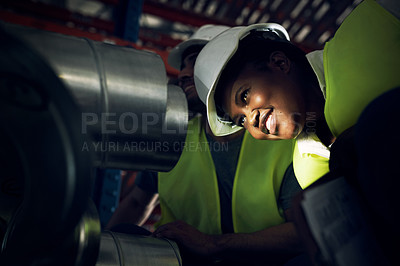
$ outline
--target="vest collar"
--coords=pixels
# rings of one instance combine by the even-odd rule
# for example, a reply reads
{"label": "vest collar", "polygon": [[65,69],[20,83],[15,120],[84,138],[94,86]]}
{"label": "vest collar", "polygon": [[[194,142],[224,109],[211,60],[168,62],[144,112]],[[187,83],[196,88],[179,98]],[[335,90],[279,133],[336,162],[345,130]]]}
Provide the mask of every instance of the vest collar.
{"label": "vest collar", "polygon": [[324,72],[323,57],[323,50],[317,50],[307,54],[306,57],[312,68],[317,77],[321,91],[322,91],[324,98],[326,98],[326,85]]}
{"label": "vest collar", "polygon": [[[323,157],[328,158],[330,157],[330,149],[323,145],[315,134],[307,134],[304,132],[297,137],[297,143],[299,152],[303,155],[308,154],[316,154]],[[322,91],[324,98],[326,98],[326,85],[324,72],[323,59],[323,50],[317,50],[307,54],[306,57],[312,68],[317,77],[321,91]]]}

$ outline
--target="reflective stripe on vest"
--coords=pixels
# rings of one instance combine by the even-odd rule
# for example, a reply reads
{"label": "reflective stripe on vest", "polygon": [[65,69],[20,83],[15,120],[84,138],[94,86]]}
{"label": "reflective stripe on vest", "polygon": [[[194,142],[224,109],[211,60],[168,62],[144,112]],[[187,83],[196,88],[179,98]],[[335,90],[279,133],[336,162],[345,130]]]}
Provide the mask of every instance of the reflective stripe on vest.
{"label": "reflective stripe on vest", "polygon": [[313,183],[317,180],[324,175],[329,172],[329,159],[318,155],[309,153],[305,154],[301,154],[299,150],[297,142],[296,141],[293,157],[293,165],[295,174],[301,188],[304,189]]}
{"label": "reflective stripe on vest", "polygon": [[[172,171],[165,173],[159,173],[159,191],[162,216],[158,225],[167,223],[176,220],[183,220],[195,227],[203,233],[212,234],[221,234],[221,217],[217,178],[214,165],[205,134],[201,118],[193,118],[189,124],[185,147],[179,161]],[[234,182],[232,196],[232,210],[234,231],[246,233],[261,230],[284,222],[281,213],[278,209],[277,202],[280,187],[284,174],[292,159],[293,147],[293,140],[272,141],[256,140],[246,131],[243,140]],[[213,149],[224,149],[222,142],[218,147],[214,146]]]}

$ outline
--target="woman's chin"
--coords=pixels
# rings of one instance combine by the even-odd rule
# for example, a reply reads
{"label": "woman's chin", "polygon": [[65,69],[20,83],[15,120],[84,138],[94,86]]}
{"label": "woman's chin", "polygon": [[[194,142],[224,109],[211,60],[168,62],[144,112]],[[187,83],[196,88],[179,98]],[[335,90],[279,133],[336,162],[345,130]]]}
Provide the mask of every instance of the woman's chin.
{"label": "woman's chin", "polygon": [[296,124],[295,124],[290,127],[283,128],[279,133],[278,131],[278,137],[279,135],[280,139],[295,139],[301,133],[302,127],[301,128]]}

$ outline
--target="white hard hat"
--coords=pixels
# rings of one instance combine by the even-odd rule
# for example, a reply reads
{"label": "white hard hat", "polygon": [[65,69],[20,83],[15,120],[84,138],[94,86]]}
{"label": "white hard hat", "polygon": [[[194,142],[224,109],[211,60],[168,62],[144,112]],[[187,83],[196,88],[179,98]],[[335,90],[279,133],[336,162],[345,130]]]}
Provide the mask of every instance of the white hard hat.
{"label": "white hard hat", "polygon": [[231,121],[227,121],[217,115],[217,112],[214,97],[216,87],[223,70],[237,50],[240,40],[245,37],[253,31],[269,33],[264,38],[268,39],[290,41],[289,36],[285,28],[278,24],[272,23],[263,23],[245,26],[234,27],[221,33],[210,41],[207,44],[200,52],[196,60],[194,71],[194,79],[197,92],[201,100],[206,104],[208,121],[212,132],[217,136],[223,136],[232,134],[242,129],[242,127],[235,125]]}
{"label": "white hard hat", "polygon": [[208,42],[213,38],[222,32],[230,28],[231,27],[220,25],[215,25],[207,24],[199,28],[188,40],[184,41],[173,48],[170,52],[168,58],[168,64],[176,69],[180,70],[181,65],[182,61],[182,55],[186,49],[192,46],[197,45],[204,45]]}

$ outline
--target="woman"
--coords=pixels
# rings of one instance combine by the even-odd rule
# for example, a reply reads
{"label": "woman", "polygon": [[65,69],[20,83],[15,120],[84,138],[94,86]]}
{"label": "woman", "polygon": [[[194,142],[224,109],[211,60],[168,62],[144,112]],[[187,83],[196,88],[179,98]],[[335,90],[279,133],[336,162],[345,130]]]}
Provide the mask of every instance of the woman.
{"label": "woman", "polygon": [[[388,6],[383,7],[374,1],[366,0],[359,5],[344,21],[332,40],[327,43],[323,51],[316,51],[306,55],[289,41],[287,33],[279,24],[259,24],[246,27],[236,27],[222,33],[204,48],[197,59],[195,67],[195,81],[199,96],[207,105],[208,118],[212,129],[216,135],[227,135],[244,126],[255,138],[271,140],[297,138],[293,161],[296,176],[301,186],[305,188],[329,171],[329,150],[336,137],[355,124],[365,107],[378,96],[400,85],[400,23],[398,16],[387,11]],[[374,124],[370,124],[372,129],[377,129]]]}

